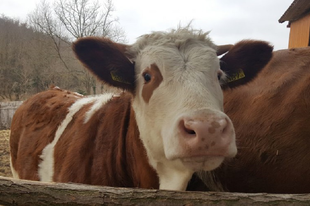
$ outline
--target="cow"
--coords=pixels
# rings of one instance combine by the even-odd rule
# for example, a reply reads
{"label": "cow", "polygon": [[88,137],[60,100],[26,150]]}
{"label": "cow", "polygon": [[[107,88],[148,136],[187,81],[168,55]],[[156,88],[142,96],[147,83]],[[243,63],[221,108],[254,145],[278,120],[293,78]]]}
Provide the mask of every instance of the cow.
{"label": "cow", "polygon": [[298,193],[310,193],[310,128],[309,124],[310,116],[310,47],[280,50],[273,53],[273,57],[265,68],[249,83],[232,89],[228,88],[224,89],[224,111],[231,118],[235,128],[238,153],[236,157],[225,162],[217,169],[210,173],[203,172],[199,175],[211,190],[238,192]]}
{"label": "cow", "polygon": [[[210,40],[208,33],[186,27],[166,32],[156,32],[141,36],[133,45],[126,45],[114,42],[106,38],[92,37],[82,38],[73,43],[73,50],[83,65],[104,83],[124,91],[119,94],[108,93],[97,96],[83,97],[75,93],[55,87],[47,91],[39,93],[30,98],[19,107],[12,120],[10,142],[12,177],[49,182],[70,182],[121,187],[157,188],[171,190],[185,190],[194,172],[201,170],[212,170],[219,166],[225,159],[234,157],[237,152],[234,128],[230,119],[223,111],[223,95],[220,83],[225,82],[225,74],[220,68],[220,59],[216,56],[226,51],[229,45],[217,46]],[[244,71],[249,81],[265,66],[272,56],[272,46],[262,41],[249,40],[240,42],[224,56],[233,73],[238,73],[241,68],[252,68]]]}

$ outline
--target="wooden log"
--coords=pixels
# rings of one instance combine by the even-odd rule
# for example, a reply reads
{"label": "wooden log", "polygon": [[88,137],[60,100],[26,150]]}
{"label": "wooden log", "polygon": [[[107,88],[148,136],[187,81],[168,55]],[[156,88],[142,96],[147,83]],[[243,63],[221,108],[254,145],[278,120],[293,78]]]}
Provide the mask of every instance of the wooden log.
{"label": "wooden log", "polygon": [[270,194],[258,193],[254,194],[236,193],[204,192],[184,192],[176,191],[150,190],[127,188],[117,188],[101,186],[95,186],[79,184],[57,183],[47,183],[32,181],[12,179],[13,178],[0,177],[0,204],[5,205],[30,205],[34,206],[39,205],[123,205],[151,205],[149,206],[158,205],[184,206],[215,205],[249,205],[253,206],[258,205],[310,205],[310,194]]}

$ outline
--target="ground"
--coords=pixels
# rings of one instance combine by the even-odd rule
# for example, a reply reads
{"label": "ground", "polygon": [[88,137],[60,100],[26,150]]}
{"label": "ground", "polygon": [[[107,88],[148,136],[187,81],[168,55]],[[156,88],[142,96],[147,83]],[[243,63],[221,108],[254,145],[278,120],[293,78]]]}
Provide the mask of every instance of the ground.
{"label": "ground", "polygon": [[9,149],[9,138],[10,130],[0,130],[0,176],[9,177],[11,177],[10,163],[9,158],[10,158]]}

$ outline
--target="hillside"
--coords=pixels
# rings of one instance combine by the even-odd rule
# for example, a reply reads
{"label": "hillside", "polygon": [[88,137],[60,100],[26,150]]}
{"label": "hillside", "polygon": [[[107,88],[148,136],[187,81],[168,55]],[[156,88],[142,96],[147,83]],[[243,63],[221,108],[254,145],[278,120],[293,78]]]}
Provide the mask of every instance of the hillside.
{"label": "hillside", "polygon": [[59,38],[49,36],[42,33],[38,32],[27,24],[1,15],[0,20],[0,101],[23,100],[31,95],[47,89],[52,85],[56,85],[61,88],[78,92],[84,94],[88,94],[101,93],[104,87],[94,79],[82,66],[75,57],[72,51],[70,42],[64,41]]}

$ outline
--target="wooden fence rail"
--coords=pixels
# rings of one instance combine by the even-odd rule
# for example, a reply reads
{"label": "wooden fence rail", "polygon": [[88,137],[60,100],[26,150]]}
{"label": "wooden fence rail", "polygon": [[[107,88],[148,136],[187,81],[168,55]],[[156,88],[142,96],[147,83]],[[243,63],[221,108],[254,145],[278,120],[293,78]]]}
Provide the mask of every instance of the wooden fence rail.
{"label": "wooden fence rail", "polygon": [[11,179],[13,178],[0,177],[0,204],[7,205],[30,205],[34,206],[39,205],[112,205],[133,205],[137,206],[144,205],[153,206],[157,205],[178,206],[185,206],[216,205],[220,206],[227,205],[249,206],[274,205],[310,205],[310,194],[270,194],[258,193],[254,194],[234,193],[202,192],[186,192],[155,190],[149,190],[126,188],[118,188],[77,184],[51,183],[46,183],[31,181]]}

